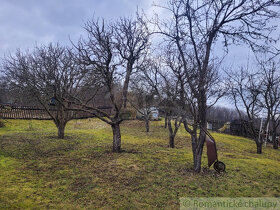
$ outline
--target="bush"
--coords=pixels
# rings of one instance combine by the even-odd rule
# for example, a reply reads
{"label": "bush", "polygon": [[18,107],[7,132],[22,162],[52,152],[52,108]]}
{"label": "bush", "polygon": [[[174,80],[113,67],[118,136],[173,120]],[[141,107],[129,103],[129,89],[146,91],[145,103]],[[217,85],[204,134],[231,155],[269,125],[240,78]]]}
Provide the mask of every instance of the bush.
{"label": "bush", "polygon": [[136,119],[136,111],[135,109],[131,107],[127,107],[126,109],[122,111],[120,115],[121,115],[121,118],[127,120],[132,119]]}
{"label": "bush", "polygon": [[0,128],[3,127],[5,127],[5,125],[3,121],[1,119],[0,122]]}

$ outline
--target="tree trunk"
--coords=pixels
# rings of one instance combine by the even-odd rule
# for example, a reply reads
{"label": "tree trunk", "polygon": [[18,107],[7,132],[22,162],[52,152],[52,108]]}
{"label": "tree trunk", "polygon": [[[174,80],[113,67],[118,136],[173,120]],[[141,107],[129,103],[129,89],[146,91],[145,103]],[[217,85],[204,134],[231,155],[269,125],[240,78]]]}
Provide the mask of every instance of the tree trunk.
{"label": "tree trunk", "polygon": [[272,119],[272,135],[273,149],[278,149],[277,133],[277,126],[278,128],[277,123],[275,119]]}
{"label": "tree trunk", "polygon": [[257,148],[257,154],[262,154],[262,142],[256,142]]}
{"label": "tree trunk", "polygon": [[279,145],[279,140],[275,139],[275,141],[273,143],[273,149],[278,149]]}
{"label": "tree trunk", "polygon": [[63,123],[59,123],[58,125],[57,123],[58,135],[59,140],[60,139],[64,139],[65,134],[64,136],[65,132],[65,124]]}
{"label": "tree trunk", "polygon": [[201,161],[204,144],[206,137],[206,133],[200,128],[202,128],[205,130],[207,130],[207,122],[206,118],[207,112],[206,113],[207,108],[206,101],[206,97],[205,90],[200,90],[200,96],[198,106],[198,110],[199,114],[198,115],[199,119],[200,131],[199,135],[198,140],[196,143],[195,156],[194,166],[194,170],[196,173],[200,173],[201,169]]}
{"label": "tree trunk", "polygon": [[[196,173],[200,173],[201,169],[201,161],[203,149],[206,136],[205,132],[204,131],[200,131],[200,133],[198,139],[194,140],[196,139],[193,140],[192,145],[194,166],[194,170]],[[206,127],[202,125],[200,125],[203,127]]]}
{"label": "tree trunk", "polygon": [[146,132],[149,132],[150,131],[149,122],[149,116],[145,118],[145,122]]}
{"label": "tree trunk", "polygon": [[167,124],[168,120],[167,118],[168,118],[166,114],[165,115],[165,123],[164,128],[167,128]]}
{"label": "tree trunk", "polygon": [[124,82],[123,93],[123,107],[126,108],[127,100],[127,96],[129,83],[132,70],[134,61],[130,61],[127,63],[126,72],[126,77]]}
{"label": "tree trunk", "polygon": [[120,124],[118,123],[116,124],[111,125],[113,132],[113,147],[112,151],[115,152],[119,153],[120,151],[121,153],[121,139]]}
{"label": "tree trunk", "polygon": [[194,170],[196,173],[200,173],[201,169],[201,161],[203,149],[203,147],[199,147],[194,154]]}
{"label": "tree trunk", "polygon": [[171,134],[169,136],[169,146],[170,148],[174,148],[175,146],[174,142],[175,136]]}
{"label": "tree trunk", "polygon": [[272,139],[273,143],[273,149],[278,149],[278,142],[276,132],[276,128],[275,130],[273,129]]}
{"label": "tree trunk", "polygon": [[[201,169],[201,160],[203,148],[203,144],[202,146],[200,145],[199,147],[199,140],[197,134],[197,126],[199,125],[194,125],[192,131],[188,129],[186,121],[184,121],[184,124],[185,130],[191,134],[192,148],[193,158],[194,170],[196,173],[200,173]],[[203,143],[204,145],[204,142]]]}
{"label": "tree trunk", "polygon": [[175,146],[174,142],[175,134],[173,132],[171,121],[171,117],[168,117],[168,121],[167,119],[168,123],[167,121],[169,133],[169,146],[170,148],[174,148]]}
{"label": "tree trunk", "polygon": [[195,167],[197,160],[196,161],[197,157],[196,152],[197,145],[196,147],[197,138],[196,137],[192,135],[191,139],[192,141],[192,145],[193,159],[194,167]]}

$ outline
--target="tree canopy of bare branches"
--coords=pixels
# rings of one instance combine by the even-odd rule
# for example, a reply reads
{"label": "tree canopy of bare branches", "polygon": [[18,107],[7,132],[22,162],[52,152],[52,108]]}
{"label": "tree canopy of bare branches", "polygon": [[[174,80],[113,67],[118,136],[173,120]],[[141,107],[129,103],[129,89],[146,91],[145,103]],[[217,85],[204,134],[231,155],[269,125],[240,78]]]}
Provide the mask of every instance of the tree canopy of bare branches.
{"label": "tree canopy of bare branches", "polygon": [[211,99],[215,102],[220,96],[219,91],[213,91],[213,86],[216,81],[215,66],[215,58],[212,52],[216,43],[221,41],[223,42],[225,51],[230,44],[245,43],[252,47],[253,50],[257,50],[264,49],[264,45],[259,42],[263,41],[270,42],[274,41],[269,35],[273,28],[267,26],[267,22],[271,19],[279,17],[278,11],[273,8],[280,5],[278,1],[268,0],[255,1],[240,0],[220,1],[214,0],[206,1],[184,0],[170,0],[167,6],[163,6],[170,14],[166,20],[159,19],[155,19],[155,24],[157,27],[157,33],[163,34],[170,45],[176,46],[179,55],[182,61],[186,76],[185,80],[196,104],[195,110],[198,112],[196,123],[191,129],[185,120],[184,124],[187,131],[191,134],[194,157],[194,168],[196,172],[200,172],[201,168],[201,157],[205,140],[205,134],[202,128],[197,136],[196,128],[200,126],[206,130],[206,113],[209,101],[210,94],[214,93]]}
{"label": "tree canopy of bare branches", "polygon": [[260,61],[259,64],[259,71],[262,72],[261,80],[262,82],[261,86],[262,98],[261,102],[261,107],[265,109],[267,114],[265,123],[266,127],[270,126],[267,124],[271,123],[272,131],[272,135],[273,147],[274,149],[278,149],[278,142],[276,138],[277,136],[277,128],[279,127],[280,123],[280,78],[279,63],[274,60],[269,60],[265,61]]}
{"label": "tree canopy of bare branches", "polygon": [[[19,51],[14,55],[5,58],[3,66],[5,77],[12,88],[22,91],[29,96],[31,100],[38,102],[47,112],[54,122],[58,129],[58,138],[64,138],[64,131],[67,122],[73,118],[73,112],[66,111],[66,108],[70,106],[64,99],[67,93],[76,93],[79,85],[83,76],[83,72],[79,69],[74,56],[70,49],[58,45],[50,44],[46,46],[37,47],[32,51],[26,53]],[[50,106],[51,98],[55,104],[55,107]]]}
{"label": "tree canopy of bare branches", "polygon": [[109,23],[104,20],[92,20],[87,22],[84,27],[88,35],[87,38],[81,39],[75,47],[77,51],[79,63],[87,68],[88,74],[87,80],[92,81],[98,81],[100,85],[98,86],[106,89],[109,95],[111,105],[113,106],[114,112],[112,116],[99,109],[96,105],[78,97],[79,96],[72,97],[72,100],[75,104],[77,109],[81,109],[88,112],[92,112],[101,120],[111,125],[113,132],[113,152],[121,152],[121,140],[120,125],[123,120],[122,115],[126,109],[128,89],[132,74],[136,73],[144,60],[149,46],[149,36],[148,29],[142,19],[139,17],[135,20],[122,18],[114,23]]}
{"label": "tree canopy of bare branches", "polygon": [[246,69],[242,68],[239,72],[229,73],[228,82],[230,96],[233,101],[236,108],[239,114],[240,118],[244,120],[244,114],[242,114],[242,110],[245,110],[245,115],[248,121],[248,128],[250,134],[253,138],[256,143],[257,149],[257,153],[260,154],[262,153],[262,146],[263,142],[259,135],[258,128],[257,120],[260,116],[262,109],[260,106],[261,88],[260,74],[257,72],[251,72]]}

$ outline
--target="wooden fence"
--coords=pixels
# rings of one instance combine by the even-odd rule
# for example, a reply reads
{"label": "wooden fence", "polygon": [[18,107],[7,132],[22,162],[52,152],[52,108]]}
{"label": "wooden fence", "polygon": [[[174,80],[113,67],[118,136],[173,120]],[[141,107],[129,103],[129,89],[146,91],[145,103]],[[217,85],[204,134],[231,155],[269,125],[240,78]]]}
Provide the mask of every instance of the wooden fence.
{"label": "wooden fence", "polygon": [[[29,119],[46,120],[50,120],[51,118],[50,116],[45,109],[36,107],[28,106],[20,106],[8,105],[0,104],[0,118],[5,119]],[[81,119],[90,118],[94,117],[94,114],[89,113],[80,111],[66,111],[68,112],[72,112],[70,113],[73,117],[73,119]],[[97,107],[110,115],[112,110],[112,107]],[[55,108],[51,109],[49,110],[54,114],[57,112]]]}

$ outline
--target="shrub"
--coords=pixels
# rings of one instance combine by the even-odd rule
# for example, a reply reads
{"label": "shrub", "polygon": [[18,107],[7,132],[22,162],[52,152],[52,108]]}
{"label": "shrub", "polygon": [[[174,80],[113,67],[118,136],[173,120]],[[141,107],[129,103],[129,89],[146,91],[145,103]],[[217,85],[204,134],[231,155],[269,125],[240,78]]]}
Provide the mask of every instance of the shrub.
{"label": "shrub", "polygon": [[0,119],[0,128],[2,127],[6,127],[5,126],[4,122]]}
{"label": "shrub", "polygon": [[126,120],[131,119],[136,119],[136,111],[135,109],[131,107],[127,107],[126,109],[121,112],[121,117]]}

